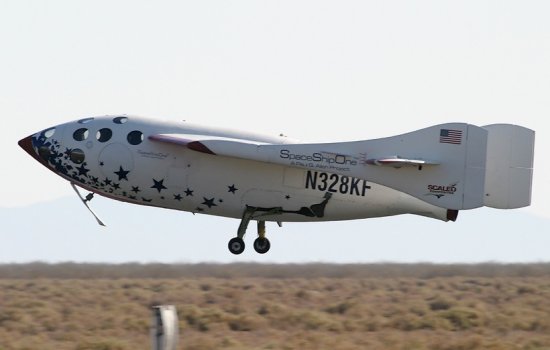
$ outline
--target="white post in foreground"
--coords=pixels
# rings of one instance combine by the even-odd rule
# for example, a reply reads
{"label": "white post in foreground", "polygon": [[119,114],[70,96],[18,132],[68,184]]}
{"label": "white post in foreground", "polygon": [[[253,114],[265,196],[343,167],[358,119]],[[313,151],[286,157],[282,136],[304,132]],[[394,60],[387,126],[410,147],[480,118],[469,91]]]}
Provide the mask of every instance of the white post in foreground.
{"label": "white post in foreground", "polygon": [[151,333],[152,345],[152,350],[177,350],[178,336],[178,319],[176,309],[174,305],[161,305],[157,306],[153,306],[152,309],[153,316]]}

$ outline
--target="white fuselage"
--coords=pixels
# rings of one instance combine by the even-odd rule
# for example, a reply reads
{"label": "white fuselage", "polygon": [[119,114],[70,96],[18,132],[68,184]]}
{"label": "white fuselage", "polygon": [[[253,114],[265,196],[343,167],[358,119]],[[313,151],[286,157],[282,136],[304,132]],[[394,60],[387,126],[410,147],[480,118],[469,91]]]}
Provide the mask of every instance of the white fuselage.
{"label": "white fuselage", "polygon": [[[176,145],[150,141],[148,137],[155,134],[181,134],[224,137],[273,144],[297,143],[284,137],[274,137],[199,126],[188,123],[159,122],[131,116],[109,116],[85,119],[60,125],[32,136],[33,156],[59,175],[85,189],[114,199],[131,203],[236,218],[241,218],[246,207],[265,208],[262,220],[283,222],[345,220],[387,216],[410,213],[447,221],[447,210],[427,203],[409,195],[369,181],[325,172],[202,153]],[[312,215],[307,209],[327,199],[327,192],[333,195],[325,202],[323,215]]]}

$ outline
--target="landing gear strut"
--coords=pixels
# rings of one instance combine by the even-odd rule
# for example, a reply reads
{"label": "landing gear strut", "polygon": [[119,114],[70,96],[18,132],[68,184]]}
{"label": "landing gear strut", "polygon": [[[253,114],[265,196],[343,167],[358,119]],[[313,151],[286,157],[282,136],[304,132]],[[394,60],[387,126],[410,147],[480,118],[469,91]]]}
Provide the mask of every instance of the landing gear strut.
{"label": "landing gear strut", "polygon": [[258,221],[258,238],[256,238],[253,245],[256,252],[260,254],[264,254],[268,252],[270,248],[270,242],[265,236],[265,221]]}
{"label": "landing gear strut", "polygon": [[84,197],[81,195],[76,186],[75,183],[71,182],[71,185],[74,190],[82,202],[94,217],[100,226],[105,226],[105,225],[101,220],[90,207],[88,204],[93,198],[94,197],[94,193],[90,193]]}
{"label": "landing gear strut", "polygon": [[[259,208],[247,206],[238,229],[237,236],[229,241],[228,246],[230,252],[236,255],[241,254],[245,248],[245,244],[243,238],[246,232],[248,225],[256,212],[257,212]],[[264,254],[268,252],[270,248],[270,242],[265,236],[266,231],[265,228],[265,221],[259,220],[257,225],[258,231],[258,238],[255,239],[253,246],[257,253]],[[279,207],[271,210],[261,209],[263,213],[258,216],[278,214],[281,210]]]}

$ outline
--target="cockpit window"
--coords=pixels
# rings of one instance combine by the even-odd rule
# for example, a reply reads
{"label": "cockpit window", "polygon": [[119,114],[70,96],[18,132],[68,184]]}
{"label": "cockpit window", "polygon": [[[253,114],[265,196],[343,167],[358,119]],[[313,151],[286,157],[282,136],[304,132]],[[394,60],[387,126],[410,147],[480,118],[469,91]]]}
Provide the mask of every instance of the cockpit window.
{"label": "cockpit window", "polygon": [[127,122],[128,120],[128,118],[126,117],[117,117],[113,119],[113,122],[116,124],[123,124]]}
{"label": "cockpit window", "polygon": [[43,134],[45,138],[49,138],[53,136],[55,132],[56,129],[55,128],[51,128],[46,130],[45,130]]}
{"label": "cockpit window", "polygon": [[95,119],[92,117],[90,118],[86,118],[78,120],[78,123],[81,124],[85,124],[90,122]]}
{"label": "cockpit window", "polygon": [[108,128],[103,128],[99,130],[98,130],[96,134],[96,137],[99,142],[106,142],[111,139],[112,135],[112,131]]}
{"label": "cockpit window", "polygon": [[137,145],[141,143],[143,141],[144,137],[142,132],[137,130],[133,130],[135,131],[131,131],[127,136],[127,141],[132,145]]}
{"label": "cockpit window", "polygon": [[88,129],[84,128],[79,128],[81,129],[77,129],[73,134],[73,138],[77,141],[83,141],[87,139],[89,134],[89,133]]}
{"label": "cockpit window", "polygon": [[85,159],[85,155],[83,151],[80,149],[72,149],[70,153],[70,157],[71,161],[75,163],[75,164],[79,164],[83,163]]}

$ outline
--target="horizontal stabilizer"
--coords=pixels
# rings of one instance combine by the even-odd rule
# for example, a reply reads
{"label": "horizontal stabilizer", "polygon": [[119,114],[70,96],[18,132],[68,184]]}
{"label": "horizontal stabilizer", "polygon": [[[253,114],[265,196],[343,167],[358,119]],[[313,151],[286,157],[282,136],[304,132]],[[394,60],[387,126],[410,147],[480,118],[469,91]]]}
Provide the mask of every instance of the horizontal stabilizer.
{"label": "horizontal stabilizer", "polygon": [[396,157],[387,157],[389,158],[370,159],[366,159],[366,163],[370,165],[383,166],[387,166],[395,168],[400,168],[404,166],[415,166],[434,165],[438,165],[439,162],[423,160],[421,159],[407,159]]}

